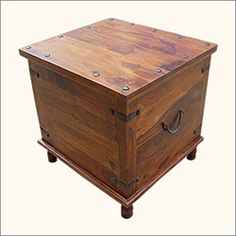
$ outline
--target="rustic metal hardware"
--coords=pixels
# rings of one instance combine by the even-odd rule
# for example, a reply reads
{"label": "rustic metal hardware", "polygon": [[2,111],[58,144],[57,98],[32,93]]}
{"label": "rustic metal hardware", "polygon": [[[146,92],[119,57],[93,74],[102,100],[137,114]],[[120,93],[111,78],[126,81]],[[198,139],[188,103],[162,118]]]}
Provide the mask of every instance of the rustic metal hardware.
{"label": "rustic metal hardware", "polygon": [[205,46],[209,46],[210,44],[211,43],[205,42]]}
{"label": "rustic metal hardware", "polygon": [[150,30],[153,32],[157,31],[157,29],[153,28]]}
{"label": "rustic metal hardware", "polygon": [[114,116],[120,120],[126,122],[127,122],[131,120],[137,116],[141,114],[140,113],[142,112],[142,109],[138,109],[134,112],[133,112],[128,115],[126,115],[122,113],[116,111],[112,108],[109,108],[109,112],[110,112],[112,116]]}
{"label": "rustic metal hardware", "polygon": [[123,86],[123,88],[121,88],[125,91],[128,91],[129,90],[129,86]]}
{"label": "rustic metal hardware", "polygon": [[188,55],[187,54],[183,54],[182,57],[184,58],[188,58]]}
{"label": "rustic metal hardware", "polygon": [[49,137],[49,133],[47,131],[40,127],[41,133],[43,137],[46,137],[44,136]]}
{"label": "rustic metal hardware", "polygon": [[126,184],[119,180],[115,177],[112,177],[112,182],[118,185],[123,188],[123,189],[128,190],[133,187],[133,185],[137,183],[139,181],[139,177],[138,177],[134,180],[128,184]]}
{"label": "rustic metal hardware", "polygon": [[113,21],[114,19],[115,18],[110,18],[107,20]]}
{"label": "rustic metal hardware", "polygon": [[93,71],[93,76],[95,77],[99,77],[100,75],[101,74],[97,71]]}
{"label": "rustic metal hardware", "polygon": [[159,73],[163,71],[162,70],[161,68],[156,68],[155,71]]}
{"label": "rustic metal hardware", "polygon": [[203,67],[201,71],[203,73],[208,72],[210,67],[210,65],[206,65],[208,66]]}
{"label": "rustic metal hardware", "polygon": [[89,25],[85,27],[88,29],[91,29],[91,26]]}
{"label": "rustic metal hardware", "polygon": [[201,123],[193,132],[195,134],[201,129],[202,125]]}
{"label": "rustic metal hardware", "polygon": [[163,129],[167,131],[167,132],[171,134],[175,134],[180,128],[180,127],[182,116],[184,113],[182,110],[180,110],[177,115],[178,119],[178,123],[176,128],[175,129],[171,129],[167,123],[163,122],[162,123]]}
{"label": "rustic metal hardware", "polygon": [[128,23],[133,26],[135,24],[133,23]]}
{"label": "rustic metal hardware", "polygon": [[63,38],[64,36],[63,35],[59,35],[58,38]]}
{"label": "rustic metal hardware", "polygon": [[30,69],[30,74],[33,78],[35,76],[39,77],[39,73],[30,68],[29,71]]}
{"label": "rustic metal hardware", "polygon": [[50,54],[44,54],[44,57],[50,57]]}
{"label": "rustic metal hardware", "polygon": [[24,48],[28,49],[31,49],[31,46],[27,46]]}

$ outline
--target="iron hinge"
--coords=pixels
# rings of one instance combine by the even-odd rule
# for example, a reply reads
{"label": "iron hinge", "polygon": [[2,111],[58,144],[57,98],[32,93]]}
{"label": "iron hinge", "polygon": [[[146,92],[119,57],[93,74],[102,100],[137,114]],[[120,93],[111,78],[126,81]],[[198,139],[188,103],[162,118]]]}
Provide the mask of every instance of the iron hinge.
{"label": "iron hinge", "polygon": [[122,113],[116,111],[112,108],[109,108],[109,112],[110,112],[112,116],[114,116],[120,120],[126,122],[130,121],[131,120],[137,116],[141,114],[140,113],[142,112],[142,108],[141,110],[140,108],[136,110],[137,111],[131,113],[128,115],[126,115]]}
{"label": "iron hinge", "polygon": [[119,180],[115,177],[113,177],[112,180],[112,182],[118,185],[124,189],[124,190],[128,190],[133,187],[133,185],[137,183],[139,181],[139,177],[138,177],[130,183],[128,184],[126,184]]}

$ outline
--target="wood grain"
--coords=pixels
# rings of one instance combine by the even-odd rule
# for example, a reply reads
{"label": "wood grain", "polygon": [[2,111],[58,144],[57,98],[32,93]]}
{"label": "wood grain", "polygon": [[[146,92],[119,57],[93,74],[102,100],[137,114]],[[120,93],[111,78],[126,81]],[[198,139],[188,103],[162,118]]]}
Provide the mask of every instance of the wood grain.
{"label": "wood grain", "polygon": [[40,77],[31,76],[37,102],[37,106],[40,111],[39,113],[40,127],[48,132],[49,136],[42,137],[43,139],[88,171],[96,176],[112,187],[116,187],[111,181],[113,176],[119,176],[120,172],[118,158],[115,123],[114,119],[110,119],[110,115],[107,108],[113,105],[112,97],[105,97],[99,93],[77,85],[77,84],[37,64],[30,62],[29,65],[31,70],[36,70]]}
{"label": "wood grain", "polygon": [[39,121],[42,136],[39,143],[48,150],[48,158],[50,162],[55,162],[58,158],[109,195],[122,204],[122,216],[128,218],[132,216],[133,210],[132,204],[155,183],[186,156],[191,160],[195,158],[197,145],[202,141],[201,131],[211,55],[217,48],[216,44],[145,26],[135,24],[112,18],[95,23],[31,45],[20,49],[20,54],[28,59],[31,80]]}
{"label": "wood grain", "polygon": [[67,157],[61,153],[59,151],[42,139],[38,140],[38,143],[49,151],[49,152],[62,161],[83,177],[93,184],[106,193],[115,200],[125,206],[128,207],[131,205],[143,195],[149,189],[162,177],[189,154],[192,150],[193,151],[196,147],[203,139],[202,137],[198,137],[190,143],[186,148],[177,154],[175,159],[167,169],[159,175],[154,178],[153,180],[133,194],[128,198],[122,196],[119,192],[114,190],[103,182],[82,168],[74,162]]}
{"label": "wood grain", "polygon": [[[210,57],[190,67],[186,70],[181,72],[172,79],[143,96],[135,100],[134,103],[139,105],[143,110],[142,116],[137,117],[135,121],[136,132],[136,177],[140,178],[137,189],[141,188],[166,169],[171,163],[175,157],[176,153],[182,150],[193,140],[200,135],[200,129],[197,128],[202,125],[203,109],[205,99],[207,79],[207,74],[201,72],[202,68],[210,63]],[[180,126],[181,126],[178,132],[174,134],[169,134],[167,131],[163,130],[162,123],[165,122],[172,127],[176,127],[176,119],[177,115],[180,110],[184,111]]]}
{"label": "wood grain", "polygon": [[[186,37],[179,38],[177,34],[159,30],[153,32],[152,28],[135,24],[132,25],[127,22],[116,19],[111,21],[109,19],[93,24],[90,28],[84,27],[75,30],[64,34],[60,39],[58,36],[31,45],[31,48],[20,48],[20,54],[32,60],[37,60],[56,71],[60,70],[63,75],[69,75],[77,81],[87,83],[92,86],[95,83],[100,85],[119,94],[126,96],[135,92],[152,82],[158,80],[171,72],[183,67],[190,62],[206,54],[209,54],[216,50],[216,45],[199,40]],[[97,78],[93,76],[93,71],[99,71],[101,76]],[[127,91],[121,90],[126,84],[131,88]],[[161,72],[154,71],[158,67],[162,68]],[[44,56],[50,54],[49,58]],[[187,58],[183,57],[187,54]]]}

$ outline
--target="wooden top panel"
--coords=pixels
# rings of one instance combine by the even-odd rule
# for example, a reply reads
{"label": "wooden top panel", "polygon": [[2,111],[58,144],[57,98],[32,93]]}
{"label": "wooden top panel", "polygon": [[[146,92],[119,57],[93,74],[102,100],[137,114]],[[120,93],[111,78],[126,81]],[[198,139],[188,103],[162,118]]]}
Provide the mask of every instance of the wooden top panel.
{"label": "wooden top panel", "polygon": [[[31,45],[20,49],[20,54],[32,60],[37,60],[50,67],[71,72],[75,76],[76,80],[80,80],[82,76],[86,79],[125,96],[133,93],[154,81],[158,80],[197,59],[202,56],[212,53],[216,50],[216,44],[211,43],[176,34],[161,30],[139,25],[116,19],[111,18],[72,31]],[[124,90],[125,86],[129,86],[129,90]],[[98,71],[100,75],[96,77]]]}

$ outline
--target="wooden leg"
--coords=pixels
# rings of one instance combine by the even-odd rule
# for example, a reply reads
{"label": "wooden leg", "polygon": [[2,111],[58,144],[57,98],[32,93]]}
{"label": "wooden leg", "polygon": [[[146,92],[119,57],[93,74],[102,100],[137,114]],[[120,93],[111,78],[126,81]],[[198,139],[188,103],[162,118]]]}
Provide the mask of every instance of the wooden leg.
{"label": "wooden leg", "polygon": [[133,213],[133,205],[130,205],[127,209],[127,207],[122,205],[121,208],[121,214],[123,218],[127,219],[132,217]]}
{"label": "wooden leg", "polygon": [[56,157],[49,152],[47,153],[48,157],[48,161],[52,163],[56,162],[57,161],[57,157]]}
{"label": "wooden leg", "polygon": [[190,160],[194,160],[196,157],[196,153],[197,149],[195,148],[193,151],[188,154],[187,159]]}

